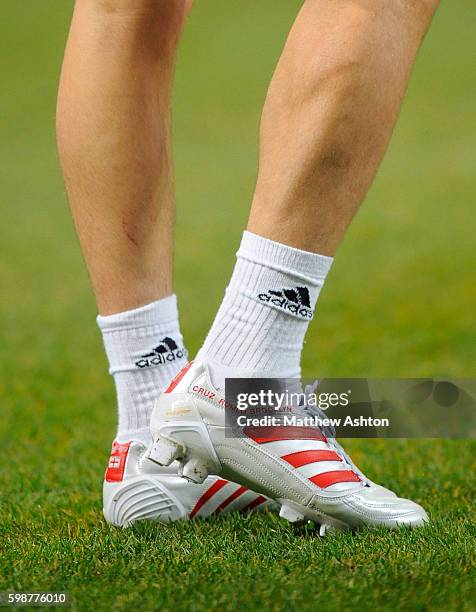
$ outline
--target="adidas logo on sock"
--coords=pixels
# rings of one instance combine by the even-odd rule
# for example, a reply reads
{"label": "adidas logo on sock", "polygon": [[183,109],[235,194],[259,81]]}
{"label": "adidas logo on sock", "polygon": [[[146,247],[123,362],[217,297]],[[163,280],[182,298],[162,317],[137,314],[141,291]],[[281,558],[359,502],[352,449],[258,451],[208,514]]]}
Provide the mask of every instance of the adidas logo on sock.
{"label": "adidas logo on sock", "polygon": [[141,357],[135,364],[138,368],[144,368],[153,366],[162,365],[172,362],[178,359],[181,359],[187,356],[187,351],[183,348],[179,348],[176,342],[171,337],[164,337],[158,346],[154,348],[151,352]]}
{"label": "adidas logo on sock", "polygon": [[313,313],[310,302],[310,295],[307,287],[298,287],[290,289],[284,289],[280,291],[270,290],[266,293],[262,293],[257,296],[259,300],[273,305],[294,315],[304,319],[312,319]]}

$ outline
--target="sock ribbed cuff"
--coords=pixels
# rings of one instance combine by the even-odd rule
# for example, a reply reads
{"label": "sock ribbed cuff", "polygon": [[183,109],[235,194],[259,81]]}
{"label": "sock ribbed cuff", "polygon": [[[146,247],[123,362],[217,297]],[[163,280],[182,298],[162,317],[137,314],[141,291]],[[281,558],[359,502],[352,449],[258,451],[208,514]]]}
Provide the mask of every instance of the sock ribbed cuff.
{"label": "sock ribbed cuff", "polygon": [[138,308],[106,316],[97,315],[97,323],[102,332],[106,332],[120,331],[142,327],[167,325],[167,323],[177,321],[178,319],[178,308],[176,295],[174,294]]}
{"label": "sock ribbed cuff", "polygon": [[333,258],[331,257],[305,251],[279,243],[252,233],[245,230],[236,258],[260,264],[266,267],[303,280],[312,284],[318,284],[325,279],[333,263]]}

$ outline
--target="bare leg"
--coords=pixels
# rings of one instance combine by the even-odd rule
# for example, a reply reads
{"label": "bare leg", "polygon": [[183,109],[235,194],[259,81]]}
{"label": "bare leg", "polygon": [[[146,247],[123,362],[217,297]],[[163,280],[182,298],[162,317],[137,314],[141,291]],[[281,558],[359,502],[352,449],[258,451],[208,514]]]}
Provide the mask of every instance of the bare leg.
{"label": "bare leg", "polygon": [[294,24],[272,80],[262,116],[259,172],[248,227],[238,254],[238,260],[224,300],[199,356],[215,366],[217,384],[222,385],[226,375],[298,377],[303,343],[308,324],[332,261],[332,256],[373,180],[390,138],[417,52],[437,5],[437,0],[306,0]]}
{"label": "bare leg", "polygon": [[101,314],[106,315],[134,308],[172,294],[173,234],[175,210],[170,131],[170,106],[176,47],[185,17],[191,6],[191,0],[77,0],[62,71],[58,103],[57,122],[58,145],[71,209]]}
{"label": "bare leg", "polygon": [[147,443],[149,419],[155,399],[186,362],[186,352],[180,330],[177,306],[172,290],[173,240],[175,209],[170,126],[170,108],[176,49],[184,20],[191,6],[191,0],[76,0],[72,23],[63,65],[58,102],[57,121],[58,145],[71,209],[101,315],[98,319],[117,393],[118,417],[117,439],[124,443],[136,440]]}
{"label": "bare leg", "polygon": [[259,175],[248,227],[251,232],[305,250],[332,256],[368,190],[388,145],[418,50],[438,4],[437,0],[306,0],[293,27],[271,83],[262,118]]}

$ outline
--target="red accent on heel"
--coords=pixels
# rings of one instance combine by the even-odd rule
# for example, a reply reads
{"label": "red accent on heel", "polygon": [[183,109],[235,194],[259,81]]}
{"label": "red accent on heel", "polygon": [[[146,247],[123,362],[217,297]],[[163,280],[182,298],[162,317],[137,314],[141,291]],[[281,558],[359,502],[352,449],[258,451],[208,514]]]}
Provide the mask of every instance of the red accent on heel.
{"label": "red accent on heel", "polygon": [[122,444],[115,442],[113,444],[108,466],[105,475],[105,480],[108,482],[122,482],[123,479],[126,461],[131,442]]}

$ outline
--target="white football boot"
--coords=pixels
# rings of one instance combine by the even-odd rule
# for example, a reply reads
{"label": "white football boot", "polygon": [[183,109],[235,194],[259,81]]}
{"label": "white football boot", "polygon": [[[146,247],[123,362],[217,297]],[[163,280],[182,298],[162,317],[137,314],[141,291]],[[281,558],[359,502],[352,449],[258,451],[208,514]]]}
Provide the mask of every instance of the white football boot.
{"label": "white football boot", "polygon": [[276,507],[274,502],[239,485],[215,476],[207,477],[202,484],[194,484],[185,480],[178,475],[178,464],[174,463],[166,468],[160,467],[145,456],[146,447],[141,441],[132,441],[125,443],[114,442],[103,484],[103,513],[108,522],[117,526],[126,527],[140,520],[153,520],[164,523],[179,520],[186,520],[198,517],[205,517],[237,511],[246,512]]}
{"label": "white football boot", "polygon": [[334,439],[325,437],[321,430],[315,427],[286,426],[266,427],[244,427],[242,436],[225,436],[225,398],[212,386],[206,365],[192,362],[182,370],[156,402],[151,421],[153,442],[147,452],[150,459],[163,467],[177,460],[181,463],[181,474],[191,482],[200,483],[210,474],[216,474],[239,483],[277,501],[281,506],[280,515],[293,523],[308,518],[321,526],[321,535],[329,529],[356,529],[366,526],[394,528],[404,525],[414,527],[424,525],[429,519],[423,508],[410,500],[399,498],[392,492],[368,480]]}

